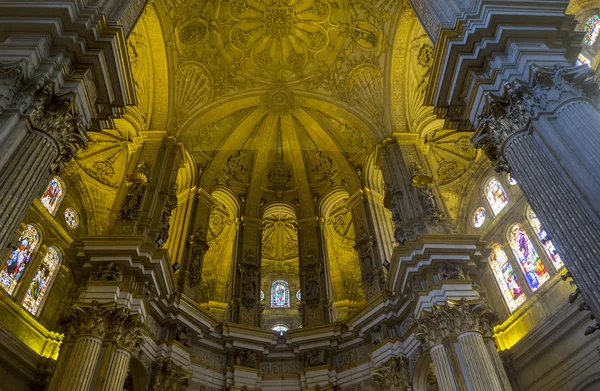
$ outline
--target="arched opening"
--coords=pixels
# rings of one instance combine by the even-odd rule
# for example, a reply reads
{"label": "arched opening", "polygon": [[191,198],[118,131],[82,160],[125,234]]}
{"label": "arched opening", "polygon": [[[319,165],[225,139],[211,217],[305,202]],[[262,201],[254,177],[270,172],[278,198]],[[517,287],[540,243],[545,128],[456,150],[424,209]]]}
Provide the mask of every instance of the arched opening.
{"label": "arched opening", "polygon": [[55,214],[61,202],[65,195],[66,191],[65,185],[60,178],[55,176],[49,182],[45,190],[40,199],[41,202],[51,215]]}
{"label": "arched opening", "polygon": [[268,297],[268,303],[263,303],[265,307],[262,317],[262,326],[272,328],[274,324],[284,324],[289,328],[298,328],[301,324],[301,318],[298,309],[299,299],[291,293],[300,289],[300,275],[296,213],[293,207],[285,203],[274,203],[266,207],[263,214],[262,241],[261,287]]}

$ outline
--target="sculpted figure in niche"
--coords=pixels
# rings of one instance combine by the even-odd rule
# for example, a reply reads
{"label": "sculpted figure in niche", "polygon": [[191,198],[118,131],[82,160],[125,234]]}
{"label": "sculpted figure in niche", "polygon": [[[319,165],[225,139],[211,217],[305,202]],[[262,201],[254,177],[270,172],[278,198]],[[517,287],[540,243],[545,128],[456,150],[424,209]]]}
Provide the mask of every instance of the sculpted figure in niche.
{"label": "sculpted figure in niche", "polygon": [[[255,270],[251,267],[241,267],[242,281],[242,288],[241,292],[242,300],[243,305],[247,308],[250,309],[254,307],[256,303],[256,274]],[[247,259],[251,258],[254,259],[254,255],[248,254]]]}
{"label": "sculpted figure in niche", "polygon": [[149,182],[149,169],[145,162],[141,162],[134,171],[127,175],[126,179],[127,183],[127,193],[120,214],[121,219],[130,221],[136,219],[139,215],[139,208]]}
{"label": "sculpted figure in niche", "polygon": [[204,254],[208,249],[208,245],[206,242],[205,235],[202,227],[199,227],[193,236],[190,237],[188,243],[191,248],[191,252],[190,263],[188,269],[188,279],[191,287],[194,287],[200,284],[201,280],[201,273]]}
{"label": "sculpted figure in niche", "polygon": [[391,204],[392,220],[394,223],[394,238],[396,242],[402,245],[407,241],[404,235],[404,232],[401,226],[402,222],[402,218],[400,206],[398,201],[394,200]]}

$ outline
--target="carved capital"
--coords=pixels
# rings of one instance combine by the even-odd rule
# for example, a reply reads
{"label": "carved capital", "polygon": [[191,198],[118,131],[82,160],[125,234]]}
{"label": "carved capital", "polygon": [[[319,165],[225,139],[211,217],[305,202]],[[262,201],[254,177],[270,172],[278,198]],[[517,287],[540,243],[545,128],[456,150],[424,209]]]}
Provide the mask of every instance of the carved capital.
{"label": "carved capital", "polygon": [[152,375],[150,391],[185,391],[188,387],[190,382],[190,378],[189,374],[185,372],[181,366],[177,365],[170,359],[160,359],[152,364]]}
{"label": "carved capital", "polygon": [[487,94],[485,98],[485,106],[483,114],[478,118],[479,122],[477,130],[472,139],[474,147],[483,149],[486,155],[494,164],[496,171],[501,172],[510,172],[510,166],[503,154],[504,143],[513,135],[526,130],[530,120],[546,113],[551,113],[568,100],[576,98],[589,99],[596,108],[599,102],[599,94],[598,87],[593,78],[594,71],[589,66],[543,68],[532,64],[531,69],[531,76],[529,82],[512,81],[505,86],[504,97],[497,97]]}
{"label": "carved capital", "polygon": [[86,148],[90,139],[85,129],[81,118],[77,112],[74,93],[58,96],[53,93],[53,84],[51,83],[42,88],[34,99],[33,109],[29,117],[32,127],[45,133],[55,141],[58,146],[58,157],[52,164],[51,169],[53,173],[60,173],[64,168],[75,156],[79,149]]}
{"label": "carved capital", "polygon": [[79,304],[72,307],[68,315],[62,321],[66,328],[65,333],[67,340],[75,340],[82,336],[94,336],[100,338],[104,338],[107,327],[107,318],[114,309],[114,303],[102,304],[93,300],[90,304]]}
{"label": "carved capital", "polygon": [[119,347],[132,353],[143,341],[142,334],[143,326],[138,315],[130,315],[130,312],[128,308],[117,308],[107,314],[106,323],[107,325],[105,338],[116,342]]}
{"label": "carved capital", "polygon": [[371,375],[372,383],[377,391],[405,391],[410,390],[411,383],[408,366],[406,360],[402,357],[393,357],[375,369]]}
{"label": "carved capital", "polygon": [[487,337],[491,336],[493,326],[498,320],[498,315],[489,308],[486,303],[481,303],[474,305],[469,304],[465,298],[458,302],[447,300],[446,306],[436,306],[431,312],[422,314],[419,320],[417,337],[425,344],[431,347],[441,344],[445,339],[456,337],[467,332],[478,332]]}

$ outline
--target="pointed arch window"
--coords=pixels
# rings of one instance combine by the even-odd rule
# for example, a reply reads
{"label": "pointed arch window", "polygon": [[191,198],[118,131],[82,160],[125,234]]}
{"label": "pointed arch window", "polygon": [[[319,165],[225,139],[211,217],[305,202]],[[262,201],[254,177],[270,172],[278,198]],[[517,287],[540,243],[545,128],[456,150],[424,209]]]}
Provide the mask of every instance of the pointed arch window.
{"label": "pointed arch window", "polygon": [[492,252],[489,259],[490,265],[499,287],[503,294],[505,300],[511,312],[513,311],[521,304],[525,301],[526,297],[522,289],[506,254],[499,245],[495,245],[492,249]]}
{"label": "pointed arch window", "polygon": [[600,15],[594,15],[588,19],[585,25],[585,30],[584,42],[589,46],[593,45],[597,39],[600,32]]}
{"label": "pointed arch window", "polygon": [[53,216],[57,209],[65,194],[65,188],[61,180],[57,177],[53,177],[50,181],[45,191],[40,199],[41,202],[52,216]]}
{"label": "pointed arch window", "polygon": [[486,196],[491,207],[495,215],[498,215],[502,210],[508,203],[508,197],[500,182],[495,178],[491,178],[485,188]]}
{"label": "pointed arch window", "polygon": [[22,304],[28,311],[36,316],[47,291],[51,285],[59,269],[61,261],[60,253],[54,247],[49,247],[47,252],[43,260],[34,277],[30,283]]}
{"label": "pointed arch window", "polygon": [[530,210],[528,215],[530,223],[536,231],[537,236],[543,245],[548,255],[551,259],[556,270],[560,270],[564,265],[564,264],[558,252],[554,246],[550,237],[550,236],[544,228],[533,210]]}
{"label": "pointed arch window", "polygon": [[290,308],[290,293],[289,286],[287,282],[282,280],[278,280],[273,282],[271,290],[271,308]]}
{"label": "pointed arch window", "polygon": [[27,225],[27,227],[21,234],[19,238],[18,244],[12,251],[7,261],[0,272],[0,285],[7,293],[11,294],[13,293],[27,266],[30,262],[39,244],[40,238],[38,231],[33,225]]}
{"label": "pointed arch window", "polygon": [[526,279],[532,291],[536,290],[545,282],[549,279],[549,275],[544,264],[537,253],[523,228],[520,224],[516,224],[509,230],[509,242],[512,249],[520,264]]}

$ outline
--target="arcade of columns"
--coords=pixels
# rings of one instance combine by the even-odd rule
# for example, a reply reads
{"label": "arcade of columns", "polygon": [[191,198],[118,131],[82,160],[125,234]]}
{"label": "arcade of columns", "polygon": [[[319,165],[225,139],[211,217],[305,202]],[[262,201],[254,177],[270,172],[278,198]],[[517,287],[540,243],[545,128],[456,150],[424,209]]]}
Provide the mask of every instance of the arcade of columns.
{"label": "arcade of columns", "polygon": [[[476,284],[470,279],[487,260],[487,252],[477,236],[453,235],[442,218],[434,188],[418,183],[419,175],[410,170],[401,141],[393,137],[381,141],[375,157],[388,187],[385,201],[394,218],[396,246],[386,278],[372,220],[373,211],[367,194],[359,191],[349,202],[356,225],[364,230],[356,238],[365,297],[370,309],[360,310],[342,325],[331,322],[320,222],[309,214],[298,219],[302,292],[313,292],[303,300],[303,328],[283,342],[252,327],[260,327],[260,252],[261,222],[257,213],[259,200],[247,199],[240,231],[236,271],[231,282],[232,313],[226,326],[198,307],[193,298],[208,247],[206,229],[214,200],[201,186],[195,191],[187,216],[193,223],[175,261],[162,248],[170,233],[169,219],[178,202],[173,188],[185,153],[182,143],[164,132],[148,132],[133,152],[111,213],[110,229],[101,235],[81,239],[70,253],[80,288],[76,303],[65,320],[64,338],[49,390],[123,390],[133,356],[144,355],[151,378],[151,390],[220,389],[238,390],[283,389],[276,380],[260,382],[260,354],[265,344],[285,355],[303,354],[302,390],[365,389],[392,390],[422,389],[411,376],[419,356],[430,355],[439,390],[509,390],[513,389],[491,336],[498,317],[488,308]],[[573,67],[581,39],[572,16],[564,14],[569,1],[412,0],[410,5],[436,48],[426,103],[435,107],[451,128],[473,132],[473,145],[482,149],[498,171],[510,172],[556,244],[590,312],[600,315],[600,269],[596,264],[600,250],[600,203],[595,168],[600,166],[594,131],[599,125],[598,88],[588,67]],[[3,25],[0,47],[0,236],[3,248],[13,237],[35,197],[44,189],[50,176],[66,169],[78,150],[87,146],[89,132],[105,129],[135,101],[134,85],[128,61],[125,39],[146,4],[142,1],[103,1],[93,5],[72,1],[61,7],[45,2],[0,1],[0,12],[11,20]],[[371,355],[372,365],[350,371],[331,371],[326,352],[340,348],[345,343],[378,345]],[[199,339],[224,342],[233,363],[221,372],[211,372],[206,365],[193,370],[193,346]],[[439,289],[418,289],[414,277],[435,274],[442,266],[447,271]],[[160,332],[152,338],[143,329],[148,323],[159,324]]]}

